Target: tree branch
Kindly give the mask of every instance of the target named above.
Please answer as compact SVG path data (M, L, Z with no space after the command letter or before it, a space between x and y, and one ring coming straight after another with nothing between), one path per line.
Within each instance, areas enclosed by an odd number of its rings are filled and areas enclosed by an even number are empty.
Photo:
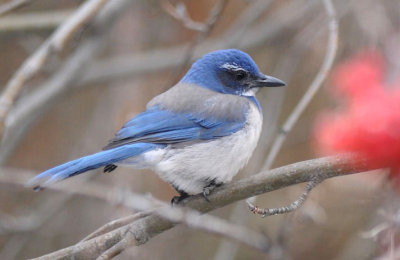
M339 34L338 33L338 28L335 10L331 1L332 0L325 0L323 1L328 17L328 26L329 36L326 53L322 64L320 69L304 95L302 98L293 110L283 125L280 132L274 141L271 150L263 167L263 169L270 169L284 142L288 133L290 132L306 108L322 85L323 82L327 76L333 64L334 59L336 55Z
M0 32L3 33L7 32L19 31L23 30L24 32L28 30L37 29L52 29L58 26L69 18L73 12L73 10L57 10L27 13L19 14L15 14L4 17L0 17Z
M0 165L4 163L22 137L33 123L42 115L47 108L57 101L60 96L65 93L70 85L74 83L83 76L84 69L101 50L104 43L104 38L114 23L118 16L130 2L129 0L115 0L106 5L93 22L93 28L95 32L85 39L82 43L70 56L56 73L49 79L36 88L27 95L21 98L9 113L5 122L6 128L4 132L3 140L1 140L0 159Z
M0 16L2 16L23 6L31 3L34 0L12 0L4 4L0 5Z
M161 0L160 3L163 8L169 15L178 20L182 22L185 27L189 29L202 32L206 30L207 30L207 25L203 23L192 20L190 16L187 11L187 9L184 3L180 2L175 6L170 3L169 0Z
M315 178L323 180L328 178L372 170L366 164L364 159L350 155L344 155L340 157L328 157L301 162L282 167L269 171L265 171L251 177L234 182L215 189L209 196L211 203L206 202L201 195L192 196L182 201L182 206L187 206L203 213L225 206L233 202L303 182L310 181ZM133 235L134 239L133 245L140 245L145 243L153 237L173 227L175 224L155 214L152 214L100 236L78 244L57 251L37 259L61 259L65 258L84 259L92 259L97 257L116 244L125 238L127 232Z
M304 95L289 116L281 128L281 130L275 139L272 145L263 168L264 169L270 169L278 154L287 136L311 101L322 85L332 67L334 59L335 58L338 45L338 39L339 35L338 28L338 23L336 17L336 13L331 0L323 0L323 3L328 16L328 27L329 35L326 54L320 69ZM255 198L250 198L246 201L250 209L254 208L259 212L264 212L275 211L272 209L261 209L257 206L254 206ZM261 214L265 216L269 214Z
M197 49L193 52L192 58L196 58L208 51L220 48L233 47L239 47L245 49L250 49L265 43L266 39L271 39L275 35L284 27L294 23L298 26L302 24L298 21L312 11L317 1L312 1L307 5L294 1L286 5L255 28L245 31L242 27L238 27L238 31L234 30L239 25L235 22L226 34L216 40L208 40L199 45ZM177 47L159 49L137 54L116 58L106 60L88 67L81 79L78 76L79 85L90 83L104 82L108 80L119 79L125 76L146 73L178 66L183 62L182 49L187 48L187 45L175 46ZM11 111L6 121L6 131L4 135L11 133L10 136L3 136L0 152L0 165L4 163L21 138L29 128L30 123L26 123L25 118L34 118L29 114L39 110L36 105L28 110L23 99ZM58 73L42 86L42 90L47 86L50 90L55 81L57 86L62 85L62 89L69 85L61 81L56 80L57 76L63 74L61 70ZM249 12L255 10L252 8L247 13L247 9L239 19L245 21L249 25L252 21L249 17ZM41 114L48 106L42 103L34 102L28 102L38 104L44 107ZM64 91L58 91L52 98L58 97ZM18 133L14 134L8 128L18 129ZM242 43L243 38L253 37L252 41L247 40ZM265 4L256 6L264 9L269 5ZM226 35L233 31L237 32L232 35ZM285 13L292 13L295 15L287 16ZM254 18L258 17L261 13L257 13ZM239 36L242 41L238 42ZM64 66L67 71L68 67ZM81 74L83 70L79 70ZM95 19L94 24L97 23Z
M109 0L88 0L82 4L80 8L64 23L48 38L34 54L30 56L14 74L7 84L0 98L0 138L3 137L5 122L7 116L25 83L39 72L42 68L52 53L59 52L64 49L65 45L74 34L94 17Z
M226 33L216 39L208 40L200 44L193 53L191 62L210 51L222 48L230 48L234 47L246 50L252 49L265 44L279 33L282 32L282 28L292 25L302 25L301 19L315 11L314 8L318 1L311 1L305 4L300 1L294 1L287 4L275 13L264 20L252 28L245 30L240 26L237 31L233 28L229 28ZM95 63L85 74L80 83L82 84L90 84L108 81L124 77L149 73L179 66L183 62L182 50L187 48L189 44L182 44L182 45L143 52L131 54L126 54L120 57L109 58ZM231 32L236 31L236 34L227 34ZM232 27L239 26L235 22Z
M194 40L190 43L183 56L183 61L177 69L176 68L175 76L172 81L170 81L166 87L168 89L172 85L176 84L179 80L180 75L184 72L185 69L189 64L192 59L196 46L206 39L214 27L214 26L219 19L223 10L224 10L227 2L227 0L220 0L216 2L216 3L210 11L207 19L203 26L202 30L197 34ZM165 1L169 3L168 0Z

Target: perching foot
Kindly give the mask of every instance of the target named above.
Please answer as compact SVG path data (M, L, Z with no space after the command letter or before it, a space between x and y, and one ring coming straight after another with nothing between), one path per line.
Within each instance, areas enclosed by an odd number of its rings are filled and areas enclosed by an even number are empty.
M178 191L180 195L181 196L174 196L171 200L171 205L173 206L175 204L179 204L181 201L190 196L190 195L185 192L181 191Z
M109 164L105 166L103 170L104 173L108 173L111 172L117 168L117 165L111 164Z
M210 199L209 201L208 196L211 192L213 190L217 187L219 187L223 184L221 183L216 183L214 179L213 181L210 182L207 186L203 188L203 190L202 194L204 198L207 202L210 202Z

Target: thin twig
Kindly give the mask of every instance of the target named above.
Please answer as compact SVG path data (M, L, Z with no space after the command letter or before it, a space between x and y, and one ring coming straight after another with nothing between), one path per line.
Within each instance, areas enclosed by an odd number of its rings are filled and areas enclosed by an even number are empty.
M137 220L148 216L150 215L152 211L143 211L145 212L140 212L129 216L114 220L106 224L99 228L95 231L87 236L79 242L81 243L109 232L118 228L124 226Z
M291 1L273 15L270 16L252 28L249 28L242 33L240 38L240 42L232 40L237 39L237 35L226 35L205 41L198 46L194 52L191 62L203 55L203 54L216 49L231 47L239 48L245 50L253 49L265 45L281 32L283 28L291 26L299 26L303 25L302 20L314 11L314 7L318 1L310 1L305 4L300 1ZM182 64L182 50L188 49L188 44L183 44L177 46L152 50L147 52L143 52L132 54L126 54L122 56L105 59L94 64L89 69L80 83L81 85L97 83L103 83L112 80L120 79L129 76L135 76L176 67Z
M214 27L214 26L219 19L223 10L226 6L227 0L218 0L210 12L208 17L202 29L198 35L195 38L189 45L183 57L183 61L181 65L177 68L174 79L167 85L167 89L178 81L181 74L186 68L190 62L193 58L194 51L197 45L201 43L210 33Z
M333 64L337 49L338 41L338 28L335 10L331 1L332 0L325 0L323 1L328 17L328 24L329 36L328 40L327 51L320 69L306 92L289 116L283 125L278 135L274 141L265 163L262 169L270 169L283 144L286 139L287 135L291 130L315 95L322 85L323 82L327 76ZM270 209L265 209L252 205L255 203L255 198L249 198L246 204L251 205L260 212L268 212Z
M34 0L12 0L4 4L0 5L0 16L2 16L21 7L31 3Z
M46 29L53 28L59 25L64 22L70 17L74 10L54 10L52 11L27 13L11 15L1 18L0 19L0 33L8 32L19 31L23 30L24 32L28 30L37 29Z
M42 115L45 108L58 101L57 97L65 93L68 87L81 77L83 68L87 66L100 51L104 45L102 37L98 35L94 35L84 41L81 45L67 60L60 69L47 81L26 96L21 98L14 108L9 114L5 122L4 138L1 143L0 156L0 165L4 163L22 137L33 123Z
M161 5L166 12L174 18L182 22L185 27L189 29L202 32L207 30L207 25L200 22L197 22L191 19L190 15L188 14L187 9L184 3L183 2L179 2L176 7L172 5L169 1L170 0L162 0L160 1Z
M327 51L320 69L317 74L313 81L304 95L283 125L280 132L275 140L269 153L266 162L263 167L263 169L270 169L284 142L288 134L292 129L295 124L298 120L310 102L322 85L323 82L327 76L333 64L334 59L336 54L338 42L338 28L335 11L331 0L323 0L324 6L328 15L328 20L329 38L328 40Z
M108 81L116 79L120 79L128 75L132 76L178 66L182 63L182 49L187 48L187 44L170 48L158 49L133 55L125 55L123 57L108 59L91 66L86 66L88 71L85 71L82 79L79 79L78 86ZM255 28L243 32L242 39L246 38L253 37L252 41L247 41L239 46L232 46L233 42L230 40L238 36L224 35L216 40L209 40L205 41L196 48L193 58L199 57L205 52L218 48L229 46L245 49L254 48L265 43L279 33L283 27L293 24L302 25L299 21L305 16L312 11L316 1L312 1L306 5L294 1L282 7L282 10L277 12L275 15L268 18ZM0 164L4 163L10 154L26 132L31 124L26 124L26 120L11 116L12 112L9 115L14 118L6 121L6 127L18 129L19 134L18 139L16 134L12 134L15 138L3 137L0 152ZM24 102L20 101L12 111L26 111L20 108L18 104L25 108ZM30 118L29 113L33 113L38 110L37 107L31 107L26 115ZM39 116L44 114L43 111L50 107L51 102L46 102L45 106ZM52 78L43 85L50 84L57 81ZM283 15L286 13L295 13L290 16ZM60 96L63 92L59 92L56 96ZM16 116L21 113L15 113ZM245 20L249 22L247 17ZM237 26L235 22L233 26ZM96 84L100 86L103 84Z
M34 54L30 56L14 74L5 87L0 99L0 138L4 137L3 136L5 124L5 120L20 92L25 83L39 72L42 68L52 53L57 53L64 49L65 46L68 41L75 33L92 19L109 0L88 0L81 5L78 10L49 37Z
M91 28L93 32L81 44L70 56L63 64L59 70L49 79L36 88L27 95L21 98L10 112L5 123L6 127L1 145L0 154L0 165L4 163L22 137L36 120L43 115L45 110L54 103L67 91L68 87L76 83L82 77L87 66L101 50L104 43L103 37L105 37L112 26L125 6L131 2L128 0L114 1L109 2L94 20Z
M234 47L240 45L241 40L244 36L245 32L250 29L250 25L254 23L267 11L270 6L275 0L259 0L251 3L230 26L223 34L223 39L230 39L226 41L226 46L229 47L233 46ZM289 8L286 5L283 9Z
M263 218L269 216L281 214L285 214L293 211L301 207L307 198L312 189L316 186L322 181L320 180L316 179L308 182L305 189L301 195L293 202L288 206L281 207L277 208L258 208L260 207L253 205L249 200L245 200L251 212L261 215Z
M182 206L186 206L203 213L225 206L233 202L275 190L295 184L310 181L315 178L319 178L323 180L328 178L372 170L362 158L346 155L348 156L321 158L297 163L272 170L262 172L258 174L215 189L209 196L211 203L206 202L201 195L193 196L186 199L181 202ZM173 223L158 216L153 214L100 236L76 245L59 250L44 256L38 259L58 259L73 258L77 260L82 259L92 259L97 257L120 241L123 240L127 231L131 232L135 238L134 245L140 245L145 243L153 237L173 227Z

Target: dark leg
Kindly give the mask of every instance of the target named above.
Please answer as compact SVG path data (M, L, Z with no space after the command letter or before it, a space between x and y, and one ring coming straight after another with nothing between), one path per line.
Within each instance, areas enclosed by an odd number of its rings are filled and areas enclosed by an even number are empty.
M212 180L208 185L203 188L203 193L202 193L204 198L207 202L211 202L210 201L207 196L211 193L211 191L215 189L216 187L220 187L223 183L218 183L214 180Z
M190 196L189 194L183 191L179 190L174 187L176 189L180 196L174 196L171 200L171 205L173 206L175 204L179 204L181 201Z
M117 168L117 166L113 164L110 164L105 166L103 171L104 173L108 173L111 172Z

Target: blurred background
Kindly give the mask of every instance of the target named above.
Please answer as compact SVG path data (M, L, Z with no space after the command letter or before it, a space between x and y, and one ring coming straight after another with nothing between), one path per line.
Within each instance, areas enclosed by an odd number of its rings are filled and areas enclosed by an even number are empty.
M23 186L24 182L39 172L63 162L100 150L127 120L141 112L150 99L175 84L195 59L212 50L227 48L239 48L249 53L259 66L261 71L285 81L288 87L260 91L258 95L264 114L264 125L261 139L250 163L236 178L242 178L258 172L263 168L272 142L282 124L304 94L320 68L327 51L328 31L328 16L321 0L291 0L277 1L267 0L197 1L137 0L122 4L111 17L84 26L69 42L62 52L51 56L40 72L25 85L7 121L8 127L0 151L0 259L23 259L36 257L76 243L102 225L114 219L129 215L132 211L108 200L50 189L37 193ZM398 206L390 188L379 173L364 173L327 180L316 188L301 209L293 213L263 219L249 212L244 202L239 202L217 210L213 214L263 232L285 252L286 259L374 259L386 252L387 238L371 236L370 231L387 218L386 212ZM400 4L399 0L334 0L334 5L339 23L339 39L335 65L366 48L381 50L386 56L391 75L399 72ZM84 1L74 0L36 0L25 6L0 17L0 86L4 87L19 67ZM178 226L155 237L144 245L124 251L117 259L270 259L266 255L216 236ZM341 105L326 89L330 87L329 80L317 94L288 136L272 167L276 167L318 157L314 150L313 125L319 112ZM119 167L116 171L104 175L100 169L69 180L63 186L85 189L85 183L107 187L111 190L126 190L148 194L168 202L176 193L168 184L160 180L153 172ZM304 183L260 196L256 204L262 207L278 207L288 204L303 192ZM10 1L0 0L1 5Z

